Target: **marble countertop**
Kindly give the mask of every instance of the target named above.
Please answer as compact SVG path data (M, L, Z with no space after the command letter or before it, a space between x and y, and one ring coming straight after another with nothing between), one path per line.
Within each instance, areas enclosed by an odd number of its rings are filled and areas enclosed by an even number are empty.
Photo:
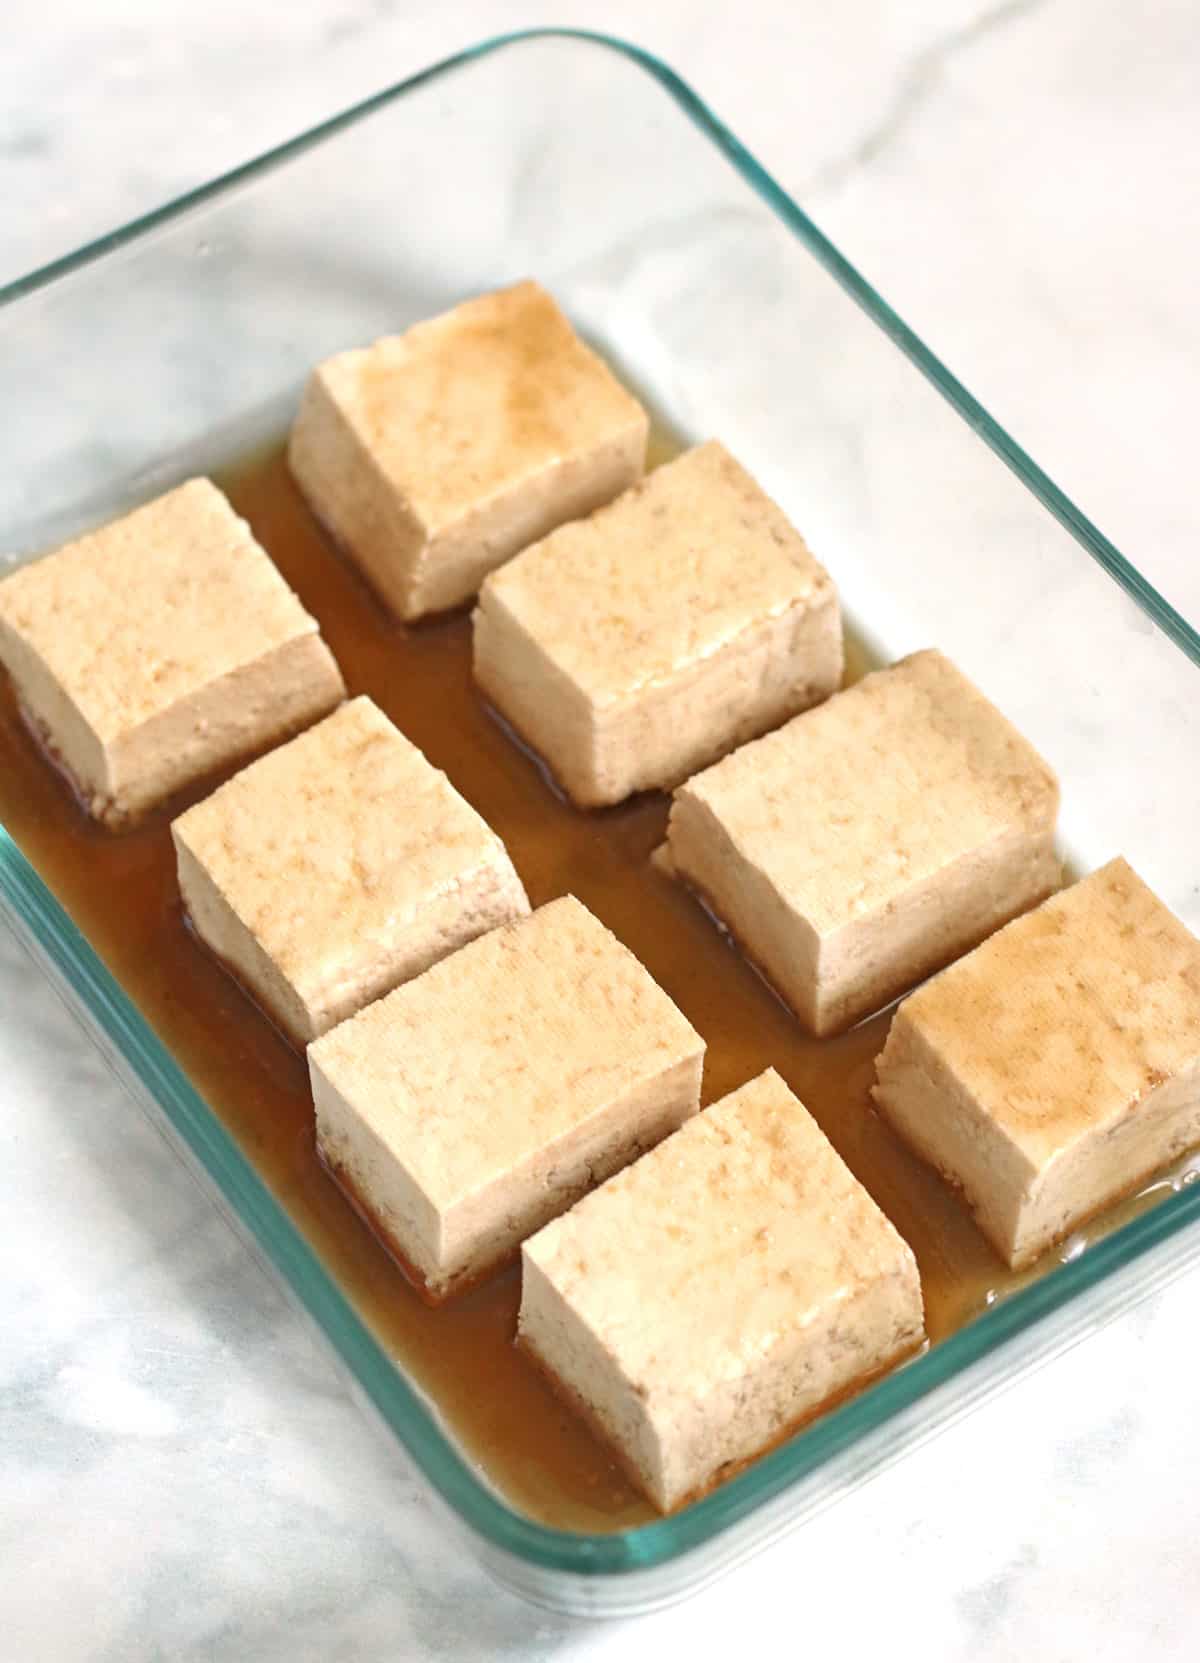
M770 1656L1104 1660L1195 1657L1200 1492L1192 1481L1196 1275L1184 1278L706 1593L676 1609L635 1623L592 1626L538 1612L493 1588L441 1526L418 1485L360 1418L310 1331L123 1094L9 935L0 927L0 1193L8 1250L0 1301L0 1653L18 1660L548 1659ZM690 0L516 6L507 0L318 0L288 9L180 0L46 0L8 20L0 70L0 281L18 275L478 36L540 20L604 27L642 40L676 65L1002 421L1187 615L1200 618L1191 411L1200 356L1195 155L1200 38L1188 0L1097 6L1084 0L929 0L920 8L877 0L727 7Z

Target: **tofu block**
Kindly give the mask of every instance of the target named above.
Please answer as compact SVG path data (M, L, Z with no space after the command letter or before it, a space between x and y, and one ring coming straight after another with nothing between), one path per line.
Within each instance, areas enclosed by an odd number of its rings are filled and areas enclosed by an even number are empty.
M485 581L474 620L474 671L477 683L522 737L542 756L571 799L584 807L617 803L638 790L670 787L733 747L828 697L840 683L843 661L840 612L835 587L783 513L720 443L713 441L684 453L588 519L563 526Z
M807 1111L772 1069L713 1105L525 1244L518 1341L612 1446L634 1481L663 1512L707 1489L732 1467L761 1453L822 1409L916 1349L924 1339L922 1292L913 1252L835 1152Z
M637 960L576 898L568 896L476 941L326 1035L309 1049L319 1154L431 1303L445 1299L513 1255L522 1240L590 1188L672 1131L698 1108L704 1042Z
M1020 918L901 1002L877 1065L876 1101L888 1119L917 1152L962 1190L982 1230L1010 1266L1021 1268L1098 1210L1127 1193L1200 1140L1200 943L1124 862L1118 858Z
M301 736L252 764L172 825L183 901L199 937L220 958L294 1042L303 1044L477 936L529 911L526 895L501 840L447 780L368 698L359 696Z
M345 351L318 366L309 381L290 440L289 464L310 505L394 613L405 620L457 606L472 597L485 574L555 527L606 502L642 476L648 432L647 414L596 354L581 341L551 296L536 283L528 281L479 297L364 349Z
M26 566L0 582L0 655L30 721L63 769L90 815L113 827L126 826L181 788L303 728L338 704L346 693L339 670L311 617L218 488L199 477Z
M875 1010L1055 890L1061 877L1053 845L1059 793L1055 776L1031 746L942 653L923 651L881 670L688 781L675 795L669 819L668 850L678 874L706 900L810 1031L822 1037Z

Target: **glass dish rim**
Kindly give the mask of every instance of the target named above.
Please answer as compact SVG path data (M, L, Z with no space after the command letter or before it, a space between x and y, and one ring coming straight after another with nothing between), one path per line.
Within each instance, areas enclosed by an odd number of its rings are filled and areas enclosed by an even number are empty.
M1181 1190L991 1309L945 1341L842 1406L679 1514L613 1533L574 1533L539 1524L513 1509L479 1477L439 1424L436 1414L378 1344L287 1214L0 824L0 891L131 1068L322 1330L420 1472L465 1524L496 1547L544 1569L602 1577L659 1567L710 1541L858 1440L1200 1217L1200 1185ZM1056 519L1189 659L1200 666L1200 636L1051 480L888 305L684 80L665 61L629 41L596 31L549 26L507 32L481 40L340 112L282 144L0 288L0 310L104 258L184 214L255 179L423 85L500 50L537 40L564 39L614 52L653 78L773 212Z

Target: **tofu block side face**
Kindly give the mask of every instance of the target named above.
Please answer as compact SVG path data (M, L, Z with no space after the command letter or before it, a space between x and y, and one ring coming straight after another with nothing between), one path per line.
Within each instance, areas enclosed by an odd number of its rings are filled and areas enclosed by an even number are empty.
M1002 1131L910 1017L907 999L897 1009L877 1065L877 1082L872 1095L890 1123L907 1143L951 1185L962 1190L982 1231L1003 1256L1010 1259L1019 1229L1023 1199L1035 1177L1034 1165Z
M913 1354L925 1340L922 1299L915 1261L909 1260L884 1270L839 1302L827 1302L799 1334L793 1333L770 1358L738 1380L721 1381L702 1400L682 1399L674 1403L676 1434L663 1453L663 1506L675 1506L734 1471L749 1458L770 1450L825 1406L832 1406L849 1390L868 1383L887 1368ZM668 1399L660 1398L654 1409L664 1419L672 1414Z
M941 654L925 651L873 675L691 779L674 795L667 842L679 874L702 894L810 1030L821 1036L838 1031L884 1003L1056 889L1061 875L1053 844L1058 802L1058 782L1037 753Z
M1200 1064L1199 1060L1142 1097L1109 1132L1084 1139L1055 1159L1030 1187L1022 1206L1012 1238L1010 1261L1016 1267L1025 1266L1108 1203L1130 1193L1184 1153L1200 1145Z
M833 584L784 515L722 446L711 441L662 466L603 511L557 531L486 580L475 617L475 676L483 689L581 807L612 804L639 790L668 787L736 745L829 696L841 680L843 656L840 610Z
M704 1043L635 958L573 898L566 897L476 941L318 1040L309 1050L319 1147L335 1171L344 1174L433 1301L446 1298L514 1253L521 1240L614 1171L663 1138L698 1110Z
M579 1200L598 1183L635 1161L698 1111L704 1046L693 1038L686 1056L664 1066L656 1059L645 1074L635 1075L564 1138L549 1164L544 1146L531 1149L502 1177L458 1202L443 1215L440 1256L455 1276L470 1277L512 1255L521 1242Z
M826 937L821 944L812 1027L819 1036L840 1032L860 1017L877 1010L932 969L946 964L1055 890L1061 880L1061 866L1050 837L1031 836L1022 829L1000 833L910 886L901 905L882 909Z
M552 297L536 283L525 282L467 302L402 334L338 356L317 367L302 402L288 450L292 471L314 510L362 569L388 607L405 620L456 606L473 596L485 574L563 522L592 511L642 476L649 420L640 405L575 333Z
M519 1339L557 1384L601 1428L650 1499L665 1511L709 1487L726 1469L760 1453L829 1401L917 1348L923 1337L923 1306L914 1256L779 1077L771 1070L711 1107L525 1244Z
M772 881L768 865L747 858L738 841L711 802L685 786L675 793L669 816L667 847L673 870L691 886L726 926L745 955L765 973L807 1029L821 1033L821 984L819 970L822 942L818 933Z
M369 1125L322 1069L310 1045L308 1056L316 1125L317 1148L322 1163L416 1283L432 1284L438 1280L441 1262L440 1220L436 1207L393 1154L386 1141Z
M526 1242L522 1255L522 1279L518 1343L547 1376L557 1391L612 1449L635 1484L661 1511L667 1511L674 1502L664 1465L665 1453L657 1421L639 1382L629 1379L616 1363L600 1332L580 1317L554 1268L544 1268L539 1255L530 1251L533 1242Z
M501 841L449 783L367 698L357 698L314 728L253 764L173 823L181 889L196 931L295 1041L304 1043L483 932L529 911L524 890Z
M130 823L183 786L301 729L337 705L346 693L339 669L310 617L246 526L211 482L198 478L14 573L0 585L0 657L33 721L70 776L90 813L114 827Z
M982 1229L1011 1266L1022 1267L1099 1209L1133 1189L1200 1140L1200 944L1120 859L1071 887L1013 923L902 1003L877 1066L876 1098L882 1110L915 1149L962 1189Z

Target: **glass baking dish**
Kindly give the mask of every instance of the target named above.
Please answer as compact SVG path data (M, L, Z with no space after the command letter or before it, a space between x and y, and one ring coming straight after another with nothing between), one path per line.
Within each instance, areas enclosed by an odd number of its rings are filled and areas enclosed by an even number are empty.
M7 412L0 484L0 544L20 559L197 471L216 468L284 430L308 368L327 353L395 330L468 294L531 273L542 279L678 437L720 435L783 504L836 576L856 640L876 659L932 643L951 653L1052 760L1064 781L1064 850L1083 869L1121 851L1193 929L1200 921L1193 853L1200 844L1198 637L989 416L668 67L625 42L569 31L539 30L483 42L0 293L0 350ZM509 1507L454 1445L432 1405L399 1372L308 1241L8 835L0 828L2 909L153 1119L165 1129L330 1341L358 1395L419 1468L483 1563L507 1586L549 1607L592 1615L644 1612L702 1585L1200 1257L1200 1188L1182 1175L1159 1186L1156 1203L1052 1269L694 1505L671 1517L608 1535L549 1529Z

